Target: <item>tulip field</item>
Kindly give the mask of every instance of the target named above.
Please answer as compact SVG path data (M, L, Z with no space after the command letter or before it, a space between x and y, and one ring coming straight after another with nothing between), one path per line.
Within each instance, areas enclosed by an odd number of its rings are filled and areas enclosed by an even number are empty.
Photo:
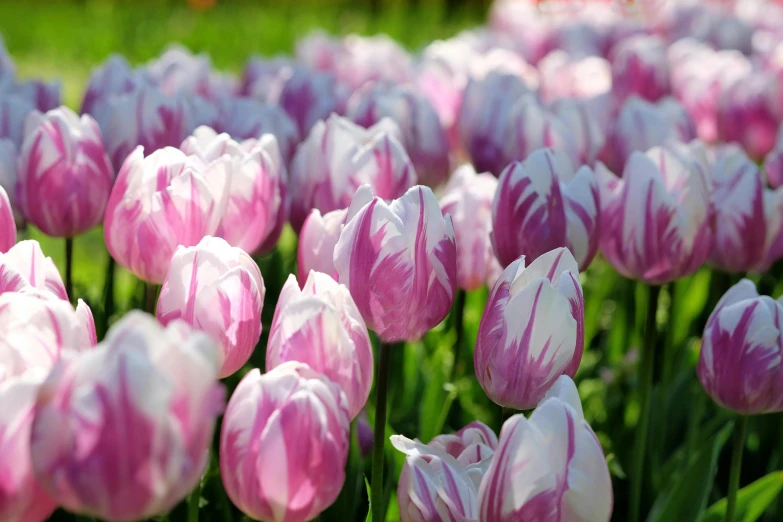
M241 522L783 522L783 3L775 0L495 0L485 13L479 2L371 2L373 7L206 1L185 4L62 3L46 8L0 4L0 252L0 522L80 521Z

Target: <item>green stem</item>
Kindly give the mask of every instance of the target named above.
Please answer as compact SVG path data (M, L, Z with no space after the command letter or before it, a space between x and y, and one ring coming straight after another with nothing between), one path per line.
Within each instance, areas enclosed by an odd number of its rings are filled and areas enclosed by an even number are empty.
M72 301L74 300L73 292L72 277L73 253L73 238L68 236L65 240L65 289L69 299Z
M734 429L732 458L730 474L729 487L727 498L727 505L725 522L734 522L736 507L736 498L739 487L743 453L749 416L739 415Z
M650 419L652 382L655 363L656 336L656 316L660 286L650 286L649 290L644 342L642 354L639 366L640 406L640 414L637 428L634 448L632 473L630 486L631 490L629 521L636 522L640 521L641 498L644 473L643 473Z
M376 385L376 403L371 481L371 500L372 522L382 522L384 514L383 495L383 477L386 419L388 379L392 345L382 342L380 346L380 359L378 365Z
M114 311L114 292L115 270L116 262L113 257L109 254L106 268L103 298L103 308L104 312L101 327L101 332L104 334L108 330L109 320Z
M459 289L456 294L454 304L452 308L452 313L454 317L454 327L456 334L453 362L451 370L451 382L461 372L459 366L464 334L464 316L466 300L466 291Z
M201 495L201 480L199 482L189 496L187 501L188 519L187 517L188 522L198 522L199 516L199 503Z
M156 302L157 298L157 286L152 283L145 283L145 311L150 314L155 315Z
M670 302L668 317L665 334L666 340L664 348L662 366L662 376L661 381L666 388L671 380L677 352L675 345L675 339L676 297L676 282L672 282L668 286Z

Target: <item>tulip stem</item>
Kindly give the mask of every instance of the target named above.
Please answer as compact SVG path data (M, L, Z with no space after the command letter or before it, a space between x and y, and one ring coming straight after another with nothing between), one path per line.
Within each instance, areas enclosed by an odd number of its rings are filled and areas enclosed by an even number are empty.
M101 332L104 334L108 330L109 320L114 311L114 292L115 270L116 263L113 257L109 254L106 268L103 297L103 312L104 310Z
M376 384L374 437L371 482L371 500L372 522L382 522L384 514L383 495L383 478L386 416L388 379L391 355L391 345L382 341L380 345L380 356Z
M73 252L73 238L68 236L65 240L65 289L69 300L73 301L72 288L72 274Z
M157 288L155 284L149 283L145 283L145 311L151 315L155 315L156 301L157 295Z
M640 412L637 427L633 456L633 463L630 487L631 491L629 521L636 522L640 519L641 497L644 475L643 471L644 467L651 411L651 395L655 362L656 339L657 335L656 316L660 291L660 286L649 286L648 302L642 355L639 366L639 388Z
M466 291L458 289L456 293L454 304L452 309L452 313L454 317L454 329L456 333L456 337L454 347L454 356L451 371L451 376L450 380L453 382L454 378L459 374L458 369L463 340L464 324L464 316L466 300Z
M201 494L201 482L200 480L191 493L188 497L187 503L188 515L187 522L198 522L199 516L199 506Z
M745 441L749 417L744 415L739 415L734 428L733 439L733 449L728 492L726 514L725 522L734 522L736 507L736 499L740 481L740 475Z

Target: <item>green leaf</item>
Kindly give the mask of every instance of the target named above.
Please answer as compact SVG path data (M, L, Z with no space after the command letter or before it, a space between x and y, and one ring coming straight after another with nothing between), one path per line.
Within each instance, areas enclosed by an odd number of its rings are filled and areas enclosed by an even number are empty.
M735 522L754 522L758 520L777 497L783 489L783 472L779 471L768 474L738 491ZM709 507L702 517L698 522L722 522L725 516L727 501L725 498Z
M647 522L691 521L699 519L705 509L708 497L713 487L714 478L717 470L717 462L720 452L730 435L735 423L729 423L705 445L701 449L681 476L670 481L670 486L659 494L648 517Z
M364 522L372 522L372 500L370 484L365 474L364 479L367 496L369 501L369 505L367 514Z

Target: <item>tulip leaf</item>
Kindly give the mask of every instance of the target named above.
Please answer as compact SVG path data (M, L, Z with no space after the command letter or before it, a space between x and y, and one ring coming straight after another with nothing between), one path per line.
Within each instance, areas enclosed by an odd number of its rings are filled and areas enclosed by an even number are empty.
M656 499L646 522L667 522L677 520L698 520L704 511L712 488L717 468L718 457L732 431L734 423L729 423L708 441L696 455L682 474L678 477L674 477L670 482L670 486L662 491Z
M754 522L758 520L772 503L780 494L783 489L783 471L779 471L768 474L738 491L735 519L736 522ZM727 502L725 498L709 507L698 522L720 522L724 520Z
M369 501L368 511L364 522L372 522L372 502L371 489L369 481L365 474L364 479L367 497Z

